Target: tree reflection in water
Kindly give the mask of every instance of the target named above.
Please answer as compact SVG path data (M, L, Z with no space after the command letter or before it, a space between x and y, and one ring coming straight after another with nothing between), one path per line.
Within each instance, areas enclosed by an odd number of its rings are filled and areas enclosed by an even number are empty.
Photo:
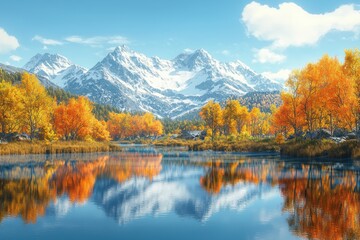
M302 166L301 170L295 170L293 179L280 179L281 191L284 198L284 202L283 211L291 213L288 222L289 226L292 231L299 236L314 239L360 239L360 206L359 183L359 172L349 171L335 171L331 168L324 171L320 165L316 166Z
M255 186L266 185L278 187L283 200L282 211L288 215L288 224L291 231L298 236L313 239L360 239L360 200L359 187L360 175L359 171L334 169L332 164L308 164L259 158L248 158L240 157L236 160L226 161L220 158L214 161L170 161L164 163L162 154L121 153L110 156L101 156L91 161L52 160L45 163L13 164L0 166L0 221L9 216L20 216L27 223L34 223L38 217L44 215L51 202L56 202L59 197L66 195L72 203L82 203L86 201L93 195L94 187L98 179L111 179L119 184L136 177L143 177L150 181L162 171L162 164L177 164L188 168L195 167L204 169L204 174L200 176L198 184L211 196L222 195L224 186L234 186L239 183L250 184Z
M95 182L98 177L104 177L111 178L119 182L122 182L134 176L142 176L151 179L161 172L162 154L131 154L125 153L116 155L100 157L94 161L70 161L56 160L51 163L48 162L42 166L27 166L19 167L15 166L10 168L3 167L1 176L10 176L10 178L0 178L0 221L7 216L21 216L26 223L35 223L38 216L44 215L47 208L51 201L56 201L56 198L66 194L72 203L84 203L91 195Z
M282 195L284 199L283 212L289 213L288 224L292 232L298 236L313 239L360 239L360 171L336 170L331 166L318 164L317 165L295 164L291 164L268 162L254 162L244 161L234 163L216 162L211 165L205 176L201 178L200 182L204 189L212 194L218 194L223 186L228 185L233 185L239 182L265 183L279 186Z

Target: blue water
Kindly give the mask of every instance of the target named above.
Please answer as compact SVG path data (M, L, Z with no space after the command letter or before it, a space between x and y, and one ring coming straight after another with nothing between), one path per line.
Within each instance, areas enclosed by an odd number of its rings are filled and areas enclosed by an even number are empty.
M4 156L0 158L0 239L295 239L306 238L329 239L329 236L356 239L360 236L358 223L360 218L359 183L359 164L355 160L340 164L330 160L321 162L303 162L292 159L281 159L276 155L231 154L210 152L192 153L182 149L152 148L141 146L131 146L121 153L103 154L87 154L48 156L44 155L22 156Z

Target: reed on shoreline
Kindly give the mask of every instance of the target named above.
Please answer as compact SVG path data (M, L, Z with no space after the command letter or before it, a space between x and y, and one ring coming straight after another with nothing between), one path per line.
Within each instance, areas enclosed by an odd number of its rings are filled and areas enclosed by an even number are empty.
M0 155L12 155L19 154L17 155L32 154L50 154L73 153L78 153L101 152L108 152L121 151L121 147L116 144L109 142L97 142L75 141L62 141L51 143L40 141L36 141L34 142L18 142L4 143L0 144Z
M189 151L203 151L208 150L230 152L278 152L280 149L278 144L272 139L251 140L247 139L239 140L235 140L221 139L213 141L191 140L169 139L170 140L165 140L154 142L155 146L187 146Z
M292 157L300 157L315 158L319 157L340 158L360 158L360 142L357 140L349 140L342 143L336 143L329 140L305 140L303 141L293 141L286 143L281 146L281 156Z

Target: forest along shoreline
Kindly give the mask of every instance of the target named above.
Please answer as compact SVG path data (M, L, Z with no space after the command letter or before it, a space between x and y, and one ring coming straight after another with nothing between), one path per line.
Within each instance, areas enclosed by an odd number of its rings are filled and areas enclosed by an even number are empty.
M345 50L345 58L342 63L335 57L325 55L316 62L307 64L303 69L293 70L286 83L286 89L278 95L280 104L268 104L263 98L251 105L242 104L240 99L229 99L223 102L208 101L190 120L159 119L151 113L129 113L104 105L94 104L88 97L72 95L60 88L45 88L34 75L27 73L10 73L0 70L0 154L25 154L121 151L121 147L112 141L124 141L149 144L157 146L185 146L191 151L202 151L206 150L236 152L277 152L282 156L315 158L319 157L340 158L360 158L360 49ZM263 105L269 105L266 109Z

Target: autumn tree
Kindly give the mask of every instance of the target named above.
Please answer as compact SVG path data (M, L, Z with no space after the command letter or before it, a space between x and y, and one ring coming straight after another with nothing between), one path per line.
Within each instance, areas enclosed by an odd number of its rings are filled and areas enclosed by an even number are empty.
M223 123L223 120L222 115L223 115L221 107L219 103L215 103L214 101L210 100L206 105L202 107L200 112L200 116L205 122L207 126L211 131L212 135L212 142L214 139L215 134L219 131L219 130Z
M113 139L120 139L130 137L146 136L155 135L159 135L163 134L163 126L161 122L156 119L154 115L150 113L146 113L142 115L132 115L128 113L117 113L109 112L109 120L107 121L107 125L112 138Z
M248 123L249 119L249 114L248 109L246 106L242 106L239 101L235 100L228 100L225 106L223 111L223 115L225 131L226 134L240 134L242 131L245 125Z
M226 103L226 104L223 111L223 121L225 130L225 134L237 134L237 120L240 113L240 106L241 108L239 101L235 100L228 100Z
M342 64L338 60L337 58L327 58L326 56L319 61L320 69L322 69L322 73L321 75L325 77L324 81L326 81L328 85L326 91L324 91L325 99L323 96L323 102L325 102L325 106L323 105L327 112L327 125L331 132L333 132L335 128L339 128L352 129L355 127L355 116L351 112L351 108L355 105L356 99L355 85L353 80L351 78L347 77L343 70Z
M91 135L92 139L93 139L97 141L110 141L110 134L107 128L107 125L105 121L103 120L100 121L95 118L93 118L92 122L92 126Z
M353 87L350 81L344 76L340 63L336 58L332 58L325 54L317 63L309 64L301 71L299 79L299 92L302 98L300 102L308 131L312 132L316 129L323 128L328 128L332 130L336 127L343 126L342 122L345 112L343 111L351 101L350 99L353 94Z
M288 90L287 92L281 92L281 98L283 103L274 113L274 124L278 126L283 129L289 127L293 129L295 136L297 136L299 131L301 131L302 127L304 124L304 118L302 114L303 112L300 106L301 94L300 96L299 88L300 82L299 84L300 70L294 70L289 77L286 83L286 86Z
M19 87L23 97L19 99L23 107L22 116L23 124L24 128L30 135L31 139L33 139L38 131L42 128L46 126L50 121L50 115L53 110L53 101L48 95L45 88L41 85L36 76L28 73L23 73L21 83Z
M316 119L318 118L317 114L319 109L318 109L320 101L319 102L320 83L319 81L320 77L319 72L315 64L309 64L302 70L301 74L299 86L299 91L302 97L301 105L302 111L304 114L306 125L308 131L313 132L315 128Z
M6 133L18 131L20 127L20 120L22 119L21 114L24 111L21 99L22 95L19 88L15 86L8 82L2 81L0 83L0 115L1 133L5 134Z
M359 49L356 49L352 50L345 50L345 59L344 63L342 67L343 67L344 74L349 78L352 83L354 87L355 95L355 101L353 101L351 106L350 107L351 114L355 117L355 121L356 129L359 130L360 126L360 108L359 110L360 102L360 51Z
M94 119L92 112L92 105L90 101L85 97L76 98L71 98L67 104L62 103L55 109L54 116L54 124L56 131L59 135L67 140L77 140L84 139L91 134L92 130L92 126Z
M261 130L260 129L261 126L260 123L261 112L260 109L255 107L255 108L252 109L249 114L250 118L249 125L250 132L252 136L254 136L259 135Z
M279 108L274 115L274 124L283 129L292 128L296 136L302 129L312 132L321 128L327 128L333 133L335 129L343 129L352 130L357 125L359 100L357 86L358 67L356 62L360 60L359 52L354 51L346 51L345 64L341 64L338 59L324 55L318 62L307 64L303 69L294 71L290 76L287 82L287 91L282 93L281 96L283 103Z
M147 136L154 135L161 135L163 132L163 128L162 123L158 120L156 120L154 115L150 113L145 113L145 114L141 116L141 124L143 127L143 132L142 130L143 135Z
M130 123L131 115L128 113L118 113L110 112L109 115L109 119L107 122L108 129L110 133L112 139L119 139L124 138L129 136L130 127L131 121Z

